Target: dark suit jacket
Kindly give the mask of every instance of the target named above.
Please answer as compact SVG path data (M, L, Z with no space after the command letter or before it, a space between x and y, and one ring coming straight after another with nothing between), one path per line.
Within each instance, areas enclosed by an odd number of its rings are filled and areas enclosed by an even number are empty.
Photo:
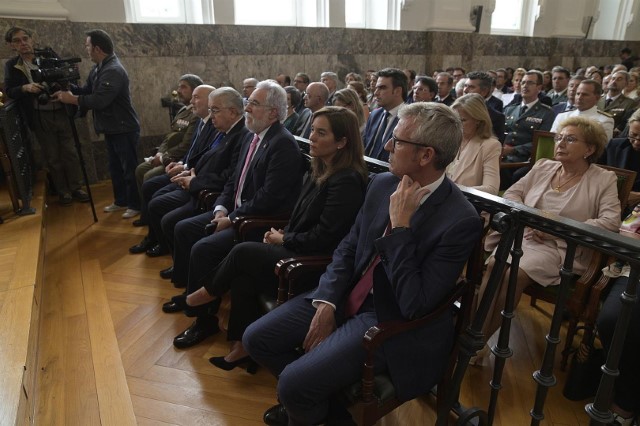
M182 160L184 164L187 164L189 168L193 168L197 166L198 162L206 152L208 152L211 144L215 139L219 133L213 125L212 121L208 120L205 124L197 139L192 141L191 146L185 155ZM197 128L200 122L196 122L196 129L194 132L194 137L196 136Z
M189 192L196 196L201 190L206 189L218 192L222 191L226 182L228 181L236 167L242 143L250 133L245 124L244 116L223 138L215 147L205 152L196 164L195 169L196 176L190 181Z
M557 115L564 112L569 111L567 108L568 102L561 102L552 106L552 111ZM572 107L575 109L575 106Z
M495 110L488 105L487 104L487 108L492 124L492 129L495 135L501 143L504 142L505 136L505 115L501 112Z
M33 127L34 115L34 103L37 97L36 94L22 92L21 86L30 83L24 70L24 66L19 56L17 56L8 60L5 65L4 72L4 90L8 97L19 103L19 108L29 127Z
M237 216L249 215L273 216L290 212L298 197L301 188L303 167L302 158L299 148L293 136L279 122L275 122L269 129L257 147L246 176L241 195L242 205L235 209L235 197L245 160L254 133L249 133L243 143L238 161L233 176L227 182L222 193L215 202L214 206L221 205L225 207L229 213L229 219L234 220Z
M504 109L503 103L501 100L496 97L492 95L487 99L486 100L486 104L495 110L501 113L503 112L503 107Z
M372 149L371 145L375 143L375 139L378 128L385 115L386 110L381 107L376 109L370 114L365 127L363 138L363 142L365 146L365 155L377 159L384 161L388 161L389 153L384 150L384 144L389 140L398 121L398 117L396 116L388 127L383 137L383 142Z
M410 229L381 237L389 221L389 197L396 190L399 180L389 172L372 177L363 206L351 230L334 252L332 262L320 279L319 286L307 297L334 303L340 319L349 293L375 254L379 254L382 260L375 269L373 278L375 310L379 322L412 319L423 316L436 307L453 288L471 251L482 230L481 218L456 186L447 177L411 218ZM400 335L385 344L383 350L389 372L400 400L407 400L426 392L438 381L444 370L452 343L453 331L452 312L446 312L442 317L427 327Z
M316 185L309 172L306 176L302 191L294 209L288 225L284 229L284 247L300 254L323 253L331 253L352 225L364 199L366 185L362 176L352 169L345 169L335 173L319 185Z
M605 151L597 163L624 169L637 171L637 175L632 190L635 191L640 191L640 170L636 168L635 169L630 166L632 156L638 156L638 154L633 148L630 142L627 138L613 138L607 145Z

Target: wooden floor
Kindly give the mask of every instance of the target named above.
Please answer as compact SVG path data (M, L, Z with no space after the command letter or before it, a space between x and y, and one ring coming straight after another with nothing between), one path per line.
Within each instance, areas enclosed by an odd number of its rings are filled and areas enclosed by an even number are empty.
M135 228L118 213L103 213L102 208L111 202L111 187L105 183L93 186L99 221L94 225L88 204L75 204L70 207L59 206L53 197L47 211L47 235L35 409L35 425L260 425L263 411L275 403L275 379L262 368L254 377L239 369L226 372L211 366L207 360L210 356L224 354L227 350L225 335L221 333L190 350L176 350L172 345L172 338L192 322L181 314L168 315L161 312L161 304L177 292L168 281L160 279L157 271L170 265L170 257L150 259L144 255L129 255L127 248L141 240L147 228ZM530 308L526 296L518 310L512 333L512 346L516 355L507 362L495 425L529 425L529 413L534 401L535 384L531 375L540 363L549 322L550 306L542 303L542 310ZM561 390L565 375L558 371L559 385L548 394L544 425L587 425L588 419L584 412L584 402L571 402L562 397ZM466 405L487 407L491 367L469 367L460 400ZM428 409L429 401L418 401L404 406L381 423L388 425L414 425L432 424L434 420ZM20 255L2 231L4 225L0 225L0 261L5 266ZM8 300L4 292L0 292L0 302Z

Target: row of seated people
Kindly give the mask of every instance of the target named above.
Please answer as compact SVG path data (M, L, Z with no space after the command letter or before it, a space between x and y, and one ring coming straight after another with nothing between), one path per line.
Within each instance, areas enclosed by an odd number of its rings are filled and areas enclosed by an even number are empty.
M231 339L236 341L236 345L232 351L232 352L229 357L225 358L227 359L221 357L217 359L217 363L222 366L227 368L235 366L234 361L238 361L238 359L240 359L244 358L243 356L239 356L239 355L243 355L244 353L239 344L239 337L241 334L241 332L235 334L235 339ZM470 127L470 126L463 125L463 139L467 144L473 138L469 135L474 135L466 128ZM464 107L460 108L455 108L461 116L463 123L471 122L473 120L465 119L464 115L467 111L464 111ZM187 336L194 333L189 333L189 331L195 331L199 329L197 326L198 321L197 320L195 325L194 323L194 329L187 330L186 336L182 335L177 338L183 337L187 337L186 341L190 342L191 340L191 336ZM276 230L273 231L267 235L265 235L265 239L268 240L271 238L275 238L275 241L279 241L278 238L278 234L281 234L280 233L275 231ZM455 162L460 160L460 156L465 151L462 148L457 151L456 156L457 158L451 163L454 163L449 166L453 166L454 171L456 167L456 166ZM206 311L202 311L202 315L204 316L208 314L211 315L212 311L211 306L210 306L206 308ZM205 337L213 332L217 331L215 330L211 331L211 329L209 332L201 333L197 333L199 338L200 337L204 336ZM213 297L214 297L218 296L219 298L220 289L216 290L212 290ZM220 281L224 283L224 284L220 285L219 283L218 287L222 286L222 291L227 290L224 288L227 284L228 286L228 280L225 284L224 282L225 281ZM476 121L475 126L471 126L471 127L472 129L477 131L479 126L478 126ZM474 99L474 96L467 96L467 97L470 101L473 100L477 100L479 99ZM483 104L481 97L479 100L480 105L484 105ZM204 295L204 290L199 290L200 294ZM461 97L460 102L461 100L460 104L464 105L463 99ZM179 341L180 342L186 340L184 339L180 340L179 338L178 341L178 345L180 345ZM227 272L233 268L231 267L227 267ZM495 143L499 148L499 144L494 139ZM497 159L497 155L493 156ZM479 181L479 185L483 184ZM247 323L247 321L245 321L245 327ZM217 309L217 307L216 306L213 310ZM253 316L257 315L254 312ZM395 137L394 139L393 137L394 141L395 143ZM486 131L486 127L485 125L485 129ZM232 263L232 261L228 262ZM223 263L223 265L225 264L227 263ZM224 268L220 269L224 270ZM228 279L229 275L227 275ZM208 292L205 294L209 294ZM210 317L207 319L211 319ZM216 322L216 326L217 328L217 324ZM199 227L202 228L202 226ZM250 106L249 109L251 108ZM487 121L489 120L484 120ZM481 133L483 132L478 132ZM484 144L487 145L489 144ZM571 145L573 144L568 144ZM265 268L268 269L270 268ZM211 322L206 322L209 323Z

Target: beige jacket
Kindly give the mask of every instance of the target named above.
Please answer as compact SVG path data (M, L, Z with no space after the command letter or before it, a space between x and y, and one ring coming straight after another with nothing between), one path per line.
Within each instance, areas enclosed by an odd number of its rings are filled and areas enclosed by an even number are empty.
M447 168L447 176L457 184L462 185L486 192L494 195L498 194L500 182L500 175L499 170L500 156L502 147L499 141L493 137L483 140L478 137L473 137L465 148Z

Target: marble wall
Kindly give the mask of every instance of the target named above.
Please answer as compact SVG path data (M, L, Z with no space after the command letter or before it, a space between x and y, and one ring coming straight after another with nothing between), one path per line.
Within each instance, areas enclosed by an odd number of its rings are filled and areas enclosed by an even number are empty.
M84 49L84 32L93 28L103 28L113 37L118 55L129 73L134 104L140 116L142 127L141 156L146 155L168 129L168 112L160 106L160 98L169 94L180 75L188 72L198 74L207 82L216 86L229 83L239 89L244 78L251 76L261 79L270 78L281 72L292 75L303 70L316 80L322 71L333 70L342 77L348 72L392 66L431 73L435 69L462 64L468 70L512 66L548 68L560 64L572 69L581 66L615 63L620 49L628 45L635 53L640 52L640 42L498 36L470 33L368 30L335 28L256 27L252 26L88 23L39 20L6 20L0 20L0 30L3 34L11 25L19 25L33 30L38 46L52 46L62 57L82 56L81 75L86 76L91 66ZM108 178L103 145L91 129L91 117L78 121L87 154L87 162L93 178ZM0 60L3 64L13 54L6 45L0 48Z

